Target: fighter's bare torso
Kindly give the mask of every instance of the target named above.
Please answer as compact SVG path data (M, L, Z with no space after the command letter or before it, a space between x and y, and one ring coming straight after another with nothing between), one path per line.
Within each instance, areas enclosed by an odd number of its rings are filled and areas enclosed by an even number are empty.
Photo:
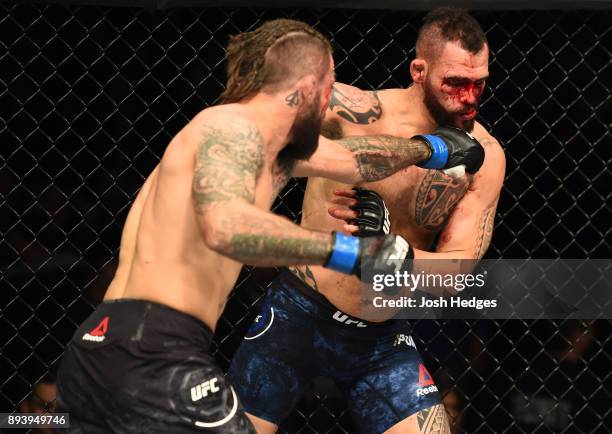
M192 202L192 186L194 179L196 146L202 141L202 124L218 117L254 118L244 107L237 105L226 105L209 108L201 112L175 136L168 146L159 164L147 179L136 199L126 221L123 232L119 267L104 299L122 298L145 299L161 303L199 318L213 329L243 264L210 250L204 241ZM286 179L279 179L274 160L266 155L265 162L256 182L254 206L267 211Z
M391 232L402 236L415 248L430 251L437 235L442 231L449 215L470 187L471 175L466 175L460 179L453 178L437 170L426 170L412 165L383 180L361 185L380 193L389 209L391 224ZM362 92L360 101L352 100L355 104L351 106L350 97L337 103L345 106L337 108L343 119L333 116L327 118L326 132L334 136L373 135L383 134L409 138L415 134L431 132L433 126L424 124L419 116L415 116L411 101L411 88L405 89L393 89L376 92ZM293 269L304 281L321 293L341 311L360 318L360 281L354 277L343 275L318 266L301 266L298 271ZM344 222L329 215L328 210L333 205L334 191L338 188L352 188L352 186L321 178L309 178L303 204L302 226L310 229L342 231ZM473 134L484 133L483 127L477 126ZM336 93L345 89L342 85L336 84ZM347 94L351 90L346 86Z

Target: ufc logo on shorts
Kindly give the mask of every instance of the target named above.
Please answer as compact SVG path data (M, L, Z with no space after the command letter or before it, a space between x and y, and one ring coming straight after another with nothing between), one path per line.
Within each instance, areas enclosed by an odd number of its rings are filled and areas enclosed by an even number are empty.
M212 394L217 392L221 389L216 386L217 378L214 378L206 381L196 386L191 388L191 397L193 402L197 401L208 396L209 392Z
M416 346L414 342L412 337L410 335L398 334L395 338L393 346L398 346L404 343L408 346L412 347L416 349Z
M368 326L367 325L360 321L353 319L352 319L347 315L340 311L336 311L334 315L333 314L333 319L344 324L349 325L353 324L357 327L363 328Z

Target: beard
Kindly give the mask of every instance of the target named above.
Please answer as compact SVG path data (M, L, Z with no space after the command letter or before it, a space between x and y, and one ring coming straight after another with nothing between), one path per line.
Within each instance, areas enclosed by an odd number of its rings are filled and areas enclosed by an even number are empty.
M320 95L317 95L314 102L306 110L305 114L298 114L290 131L291 141L280 152L277 157L279 165L286 170L292 169L296 161L301 160L308 160L316 150L318 146L319 137L321 130L324 113L322 114L319 109L320 103Z
M452 126L463 129L463 130L471 133L473 130L475 122L475 118L469 119L456 119L462 113L458 112L448 112L440 103L433 91L432 87L429 82L426 81L424 85L424 103L429 112L438 126ZM477 109L478 103L472 108Z

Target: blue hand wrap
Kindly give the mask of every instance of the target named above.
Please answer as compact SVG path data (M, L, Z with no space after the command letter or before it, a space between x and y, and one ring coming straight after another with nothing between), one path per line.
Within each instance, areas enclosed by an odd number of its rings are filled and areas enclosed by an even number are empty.
M360 241L358 237L350 236L335 232L335 236L334 245L330 257L324 267L347 274L353 273L358 258Z
M419 137L425 138L431 146L432 150L432 154L429 160L418 165L421 167L429 169L440 169L444 168L448 160L448 149L443 139L438 136L434 135L423 135Z

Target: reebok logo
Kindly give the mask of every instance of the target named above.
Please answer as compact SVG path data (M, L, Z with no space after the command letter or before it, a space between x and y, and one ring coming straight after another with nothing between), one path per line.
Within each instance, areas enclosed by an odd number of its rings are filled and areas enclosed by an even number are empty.
M398 346L404 343L408 346L412 347L416 349L416 346L414 342L412 337L410 335L398 334L397 334L394 341L393 346Z
M363 328L368 326L367 325L360 321L351 318L347 315L340 311L336 311L333 316L333 319L344 324L349 325L353 324L357 327Z
M191 398L193 402L199 401L199 400L208 396L209 392L212 394L217 392L221 389L216 386L217 381L217 377L211 379L203 382L202 383L191 388Z
M82 340L96 342L101 342L105 340L105 335L108 329L109 316L105 316L102 320L94 329L87 333L83 334Z
M416 396L423 396L434 392L438 392L438 388L434 383L433 379L423 364L421 363L419 366L419 376L418 385L421 387L416 390Z

